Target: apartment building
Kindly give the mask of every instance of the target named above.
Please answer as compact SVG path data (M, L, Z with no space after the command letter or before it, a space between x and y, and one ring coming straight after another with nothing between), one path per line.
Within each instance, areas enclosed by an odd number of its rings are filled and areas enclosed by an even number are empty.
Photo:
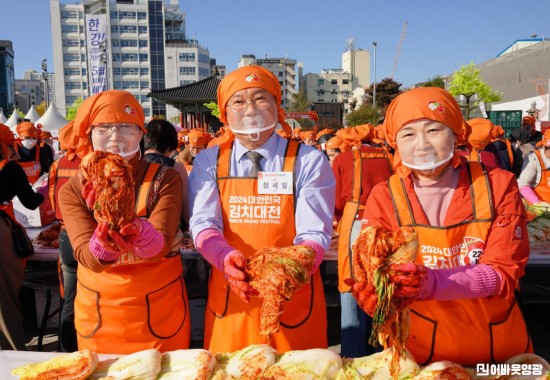
M239 68L244 66L253 65L261 66L272 72L279 80L282 91L282 107L285 108L291 102L292 96L297 93L296 65L297 61L295 59L281 58L272 58L258 59L252 54L246 54L241 56L238 66Z
M147 97L150 89L164 89L194 82L209 77L211 72L209 51L195 40L186 38L185 15L180 9L178 0L50 0L50 13L52 29L55 81L55 104L62 114L76 100L105 89L123 89L132 93L143 106L146 118L156 115L165 115L169 119L178 114L178 110ZM102 23L106 26L104 32L98 31L97 26ZM98 62L93 60L95 53L99 58Z

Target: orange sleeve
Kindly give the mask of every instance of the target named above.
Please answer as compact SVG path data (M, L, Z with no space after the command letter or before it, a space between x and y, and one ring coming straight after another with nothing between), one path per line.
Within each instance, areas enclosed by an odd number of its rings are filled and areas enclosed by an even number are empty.
M496 270L503 276L503 283L501 291L498 297L513 299L515 290L518 286L519 279L524 275L530 249L528 239L526 215L517 184L513 174L501 169L495 169L489 173L489 180L491 184L495 211L495 218L491 226L487 239L485 252L480 259L480 263L491 265Z

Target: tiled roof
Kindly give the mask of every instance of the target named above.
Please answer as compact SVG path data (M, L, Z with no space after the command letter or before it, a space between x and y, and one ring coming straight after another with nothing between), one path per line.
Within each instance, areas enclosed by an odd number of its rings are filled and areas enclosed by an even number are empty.
M151 90L147 96L156 99L161 102L175 106L201 104L217 100L217 89L221 80L218 77L212 76L200 81L177 87L159 90Z

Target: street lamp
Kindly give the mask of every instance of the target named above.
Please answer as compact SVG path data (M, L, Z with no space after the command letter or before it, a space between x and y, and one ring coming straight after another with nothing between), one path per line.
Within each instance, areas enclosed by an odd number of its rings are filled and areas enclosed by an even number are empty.
M377 43L375 42L373 42L374 62L374 71L373 90L373 107L376 107L376 51Z

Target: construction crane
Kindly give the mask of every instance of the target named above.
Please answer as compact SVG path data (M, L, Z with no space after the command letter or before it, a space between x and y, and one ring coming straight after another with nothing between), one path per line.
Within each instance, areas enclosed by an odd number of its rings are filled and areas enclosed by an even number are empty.
M401 35L398 45L396 55L394 60L394 64L391 76L391 79L393 79L395 74L399 59L400 55L401 48L404 40L406 36L406 30L408 22L406 21L403 23Z

